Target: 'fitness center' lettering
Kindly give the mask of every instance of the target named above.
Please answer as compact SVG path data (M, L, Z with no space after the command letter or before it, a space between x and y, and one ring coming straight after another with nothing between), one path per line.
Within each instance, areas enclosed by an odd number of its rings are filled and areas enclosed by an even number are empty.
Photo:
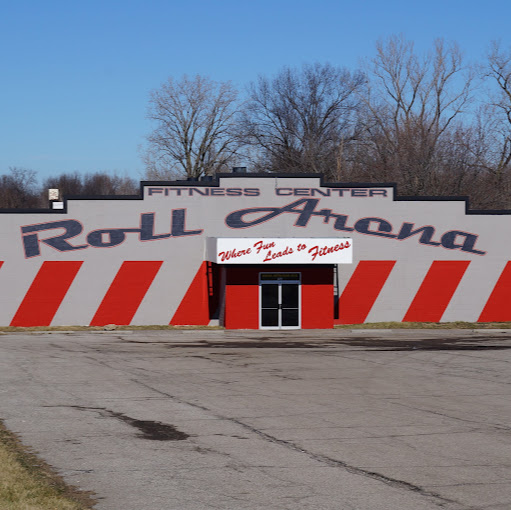
M147 196L178 197L202 196L206 197L223 196L240 197L238 196L251 197L260 196L261 192L259 188L231 188L209 187L147 187ZM387 197L387 189L358 188L275 188L275 195L280 196L341 197Z

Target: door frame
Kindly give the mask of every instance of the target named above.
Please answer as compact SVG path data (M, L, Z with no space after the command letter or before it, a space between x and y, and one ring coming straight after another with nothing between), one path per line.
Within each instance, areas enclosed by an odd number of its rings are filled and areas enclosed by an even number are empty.
M302 315L302 275L300 271L260 271L258 277L258 309L259 329L270 330L292 330L301 329ZM279 307L278 322L278 326L262 326L262 285L269 284L279 284L279 304L281 304L282 288L282 284L298 284L298 325L294 326L282 326L282 308ZM274 279L262 280L262 275L289 275L291 274L296 274L298 278L287 280L279 279L278 276Z

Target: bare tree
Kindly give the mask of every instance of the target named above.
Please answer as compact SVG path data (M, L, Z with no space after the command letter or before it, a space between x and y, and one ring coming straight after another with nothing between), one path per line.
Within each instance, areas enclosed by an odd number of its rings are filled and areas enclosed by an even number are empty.
M354 92L362 88L365 82L364 76L360 73L351 73L345 69L327 64L316 63L311 65L305 65L300 69L285 68L272 79L262 77L250 87L249 98L244 113L241 127L244 139L259 151L258 169L285 172L321 172L330 177L334 174L345 146L357 133L357 103Z
M137 181L127 176L121 176L114 173L100 172L81 174L76 172L72 173L65 173L45 179L43 183L43 189L42 194L46 196L46 190L52 188L59 189L62 196L89 196L112 195L133 195L138 193L139 189Z
M481 104L470 126L465 130L464 137L458 142L463 146L465 158L469 160L471 169L467 172L468 177L464 184L463 194L470 195L472 207L484 209L511 209L511 51L503 51L498 43L493 43L488 53L486 63L483 67L482 76L486 83L486 87L482 88L480 94ZM483 91L488 94L485 100Z
M59 189L61 196L83 195L83 176L77 172L71 173L63 173L57 176L50 176L43 181L41 193L46 200L47 190L50 189Z
M36 171L18 167L10 167L8 173L0 176L0 208L34 208L40 206L37 182Z
M494 42L488 56L488 75L496 87L496 92L492 94L489 103L485 112L487 121L492 123L490 130L494 135L491 145L492 163L491 167L487 165L487 169L498 178L511 170L511 55L511 48L507 52L501 49L498 43Z
M115 173L97 172L90 174L85 174L83 177L83 194L91 196L96 195L133 195L139 193L139 187L137 181L127 176L121 176Z
M144 157L147 169L146 178L167 178L182 175L193 178L211 174L226 169L238 150L239 144L238 137L234 134L235 118L237 110L237 92L230 83L218 83L206 77L197 75L193 78L184 77L179 80L169 79L158 89L151 93L148 110L148 118L155 122L156 127L147 138L148 146Z
M443 141L456 141L461 127L458 121L470 102L472 78L470 70L464 66L461 52L455 44L448 46L440 39L435 42L433 51L421 58L414 51L413 43L406 41L403 37L393 36L387 40L378 42L376 57L370 62L370 84L365 95L360 96L365 108L365 139L357 154L365 157L356 160L364 166L369 179L393 180L399 182L402 193L414 195L430 194L439 191L448 192L440 181L443 165L442 160L449 145Z

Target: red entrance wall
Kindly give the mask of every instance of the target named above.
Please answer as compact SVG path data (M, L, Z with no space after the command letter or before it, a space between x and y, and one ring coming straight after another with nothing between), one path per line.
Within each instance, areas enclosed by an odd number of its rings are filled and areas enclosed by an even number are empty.
M333 328L334 324L334 297L333 274L333 266L308 266L304 271L302 268L302 329L322 329Z
M229 266L225 268L226 274L224 325L227 329L259 329L258 278L259 270L251 266Z
M302 294L301 308L302 316L301 321L303 329L324 329L333 327L334 300L333 291L333 267L320 265L316 266L300 266L267 265L263 266L226 266L226 279L224 325L228 329L259 329L259 272L300 272L302 280L301 290Z

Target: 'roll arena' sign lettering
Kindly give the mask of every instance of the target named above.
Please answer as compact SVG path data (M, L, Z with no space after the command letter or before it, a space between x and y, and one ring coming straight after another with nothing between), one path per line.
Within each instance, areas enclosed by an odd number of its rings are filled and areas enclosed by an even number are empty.
M475 248L478 235L460 230L450 230L436 237L436 230L434 226L418 226L410 222L403 222L397 231L388 220L377 217L366 217L351 221L348 215L335 213L330 209L318 208L319 199L300 199L282 207L252 207L231 212L225 219L225 224L232 229L244 229L256 226L287 214L296 215L294 227L306 227L312 218L321 218L323 223L330 224L335 231L350 232L398 240L404 240L415 236L420 244L481 255L485 256L486 252ZM41 254L40 243L62 252L66 252L84 249L89 247L102 248L110 248L122 244L126 239L126 234L138 234L139 241L150 241L203 234L203 229L185 229L186 209L173 209L170 215L170 232L154 234L155 213L141 213L139 228L113 228L97 229L88 233L84 242L73 244L69 240L82 235L83 227L79 221L73 219L21 226L21 231L25 257L30 258ZM57 234L49 237L41 238L41 232L58 230Z

